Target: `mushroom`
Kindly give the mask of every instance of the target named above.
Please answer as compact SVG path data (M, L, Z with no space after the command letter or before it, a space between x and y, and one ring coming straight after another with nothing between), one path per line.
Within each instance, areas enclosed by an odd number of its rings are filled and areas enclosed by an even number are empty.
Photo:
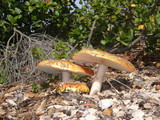
M82 83L61 83L56 89L58 93L65 92L76 92L85 93L89 92L89 88L84 84Z
M105 72L106 71L108 67L110 67L121 70L127 71L129 72L134 71L136 70L134 66L128 61L115 55L102 51L93 49L84 49L82 50L77 53L72 57L74 62L79 63L95 63L99 64L98 69L96 74L90 91L90 95L94 95L95 93L100 91L101 89L102 83L104 78Z
M75 64L69 61L63 60L53 59L50 59L42 61L39 63L38 62L37 69L48 73L54 74L55 73L62 73L62 81L65 82L69 81L70 79L70 72L82 75L92 75L94 74L92 70L80 65Z

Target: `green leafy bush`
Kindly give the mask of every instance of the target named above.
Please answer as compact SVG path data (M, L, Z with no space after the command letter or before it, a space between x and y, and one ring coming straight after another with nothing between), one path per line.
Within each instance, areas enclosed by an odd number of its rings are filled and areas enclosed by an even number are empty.
M7 80L7 71L6 73L3 69L1 70L0 71L0 84L5 83Z
M58 43L54 45L54 52L51 53L51 55L53 58L60 59L66 58L68 54L67 52L69 49L69 48L64 42L60 41Z
M160 27L159 29L160 21L160 15L158 7L158 0L141 1L137 1L131 0L132 1L124 0L120 1L108 0L99 0L85 1L86 4L83 4L84 2L83 0L79 2L84 5L80 8L78 8L75 3L75 0L52 0L45 2L42 0L27 0L23 1L11 0L6 0L1 2L0 9L1 16L0 17L0 32L2 33L0 36L0 41L5 44L10 36L11 36L13 27L17 28L21 31L26 34L37 33L37 32L50 34L54 37L57 37L74 46L75 44L80 49L84 46L92 45L96 48L104 49L113 47L116 43L116 47L119 48L128 46L142 33L140 29L138 29L139 25L145 25L146 33L142 35L144 35L146 39L145 41L148 48L148 50L153 50L158 47L159 49L159 41Z

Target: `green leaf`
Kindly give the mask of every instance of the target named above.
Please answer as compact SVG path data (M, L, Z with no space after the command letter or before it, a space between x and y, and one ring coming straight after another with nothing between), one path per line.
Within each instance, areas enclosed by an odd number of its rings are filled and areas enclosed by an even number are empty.
M106 40L101 40L101 44L104 45L106 45L107 41L106 43Z
M13 16L11 15L7 15L7 19L12 23L15 21Z
M84 19L87 17L83 16L79 18L78 17L79 21L85 20Z
M28 10L29 8L29 12L31 12L36 8L33 6L29 6Z
M28 2L27 0L25 3L26 6L29 6L30 4L29 0Z
M57 16L59 16L60 15L58 11L56 9L55 14Z
M120 42L122 44L126 46L129 46L127 45L129 44L124 41L119 37L117 37L116 40Z
M82 5L84 3L82 2L84 1L80 0L79 3L80 4Z
M35 15L31 16L31 20L34 21L38 20L37 19L37 17L38 16Z
M0 84L2 84L6 82L7 80L7 78L5 77L0 77Z
M23 16L21 15L17 15L17 17L16 15L14 19L17 20L21 18Z
M131 40L133 39L133 35L134 33L132 29L131 28L128 32L128 39Z
M116 11L115 12L116 15L120 13L122 8L121 7L117 7Z
M97 20L100 18L98 17L100 16L96 15L93 17Z

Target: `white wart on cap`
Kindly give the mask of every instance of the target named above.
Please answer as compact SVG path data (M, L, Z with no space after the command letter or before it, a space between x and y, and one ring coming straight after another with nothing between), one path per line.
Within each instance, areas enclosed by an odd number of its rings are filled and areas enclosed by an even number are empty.
M69 61L63 60L53 59L50 59L42 61L39 63L38 62L37 69L51 74L62 73L62 81L65 82L69 81L70 79L70 73L73 73L81 75L92 75L94 74L92 70L80 65L75 64Z
M134 71L136 70L134 66L128 61L122 58L117 56L103 51L92 49L84 49L82 50L77 53L72 57L74 62L79 63L95 63L99 64L99 66L93 83L90 91L90 95L92 95L101 90L102 83L104 78L105 72L106 71L108 66L113 68L125 71L132 72L130 71Z

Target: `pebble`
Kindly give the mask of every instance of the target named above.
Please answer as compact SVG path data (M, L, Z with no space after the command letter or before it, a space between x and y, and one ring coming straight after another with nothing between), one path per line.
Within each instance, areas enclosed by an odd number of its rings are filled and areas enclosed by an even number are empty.
M87 111L91 114L95 114L97 111L97 110L93 108L89 108Z
M41 103L39 107L37 109L35 114L38 116L42 115L44 113L47 102L47 99L44 99Z
M86 114L85 120L97 120L97 116L96 116L92 114L88 114L87 116Z
M133 119L130 120L143 120L144 112L141 110L135 110L135 112L134 110L132 114L133 118Z
M148 117L146 118L144 119L146 120L153 120L152 117Z
M150 103L145 103L144 106L144 108L149 109L153 108L152 107Z
M133 118L129 120L145 120L143 118L139 118L138 116L138 118L136 117Z
M13 106L17 106L16 102L15 102L11 99L6 99L6 102Z
M108 108L112 106L113 104L113 99L103 99L99 101L99 107L103 110Z
M41 110L40 116L35 116L34 119L47 120L113 120L129 120L127 119L134 120L160 120L159 117L160 96L159 91L156 91L155 88L157 86L151 86L152 82L160 80L156 77L157 80L149 78L145 78L141 75L137 76L132 74L131 76L134 80L133 84L139 85L141 81L145 87L139 90L128 89L119 91L119 95L113 90L105 90L101 93L97 93L96 95L92 96L86 94L82 94L82 96L71 98L70 96L67 98L59 96L61 95L54 96L49 96L49 101L46 105L43 110L43 103L41 98L39 94L32 94L30 93L27 95L24 90L21 92L9 92L9 94L0 94L1 101L0 110L0 120L4 117L7 119L17 120L20 112L22 116L23 114L23 118L30 119L33 114L35 115L35 109L42 105ZM23 111L21 112L18 110L17 112L17 106L24 101L26 105L21 107ZM40 98L35 101L32 101L33 98L37 98L40 97ZM134 91L139 95L138 97ZM28 99L27 102L23 100ZM140 78L143 77L143 79ZM43 96L45 95L40 95Z
M63 106L62 105L53 105L52 107L57 109L63 108ZM51 106L50 106L51 107Z
M123 111L119 111L116 115L116 117L123 117L125 114L125 112Z
M43 115L39 117L39 120L51 120L50 116L45 116Z
M123 102L126 106L127 105L130 103L130 100L123 100Z
M68 116L62 112L58 112L53 114L53 118L58 118L56 117L60 118L64 118Z
M128 107L128 109L137 110L138 110L139 106L138 103L137 105L135 101L133 104L132 102L132 105Z

